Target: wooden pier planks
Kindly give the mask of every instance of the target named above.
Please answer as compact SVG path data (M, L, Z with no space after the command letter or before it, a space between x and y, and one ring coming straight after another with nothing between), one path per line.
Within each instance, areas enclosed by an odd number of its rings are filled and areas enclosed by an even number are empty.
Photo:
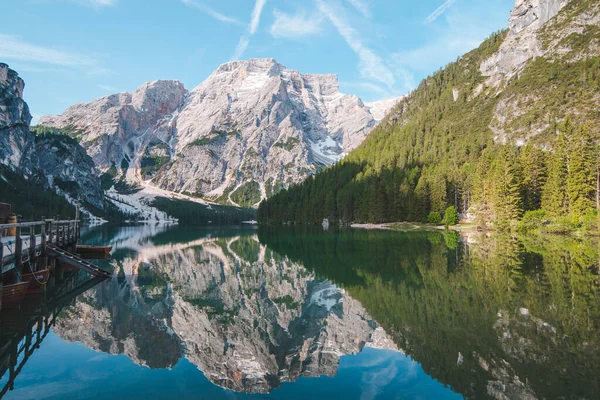
M47 245L47 251L49 255L54 257L60 261L64 263L77 268L91 274L92 275L98 277L110 278L112 275L111 273L96 266L65 250L59 248L53 245Z

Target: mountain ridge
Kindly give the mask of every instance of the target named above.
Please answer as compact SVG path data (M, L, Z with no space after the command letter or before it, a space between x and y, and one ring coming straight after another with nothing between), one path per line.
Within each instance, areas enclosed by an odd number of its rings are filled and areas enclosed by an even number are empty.
M73 105L60 116L43 116L38 125L72 130L74 136L86 149L100 170L106 171L114 167L118 178L133 184L150 183L168 191L198 195L229 204L251 206L281 189L302 180L326 166L335 163L360 143L394 103L395 99L366 104L357 96L340 94L337 75L304 74L288 69L271 58L229 62L222 64L204 81L188 92L179 81L149 81L130 93L121 93L102 97L91 102Z

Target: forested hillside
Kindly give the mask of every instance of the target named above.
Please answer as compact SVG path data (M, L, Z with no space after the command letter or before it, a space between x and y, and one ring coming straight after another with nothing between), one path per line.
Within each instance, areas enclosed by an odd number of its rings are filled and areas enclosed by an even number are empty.
M320 223L324 217L334 221L357 222L425 221L431 212L443 213L449 205L483 224L505 225L520 219L528 211L542 210L534 214L527 214L528 220L570 215L568 223L580 226L596 214L598 157L597 144L599 121L597 93L600 89L600 61L597 50L600 39L600 30L594 25L572 30L576 20L581 25L581 15L597 12L598 6L588 1L574 0L539 34L553 50L542 57L533 58L513 77L495 81L481 73L482 64L498 51L510 31L494 33L481 46L421 82L418 88L396 107L362 145L341 162L299 185L283 191L262 204L259 209L259 221L277 223L293 221L300 223Z

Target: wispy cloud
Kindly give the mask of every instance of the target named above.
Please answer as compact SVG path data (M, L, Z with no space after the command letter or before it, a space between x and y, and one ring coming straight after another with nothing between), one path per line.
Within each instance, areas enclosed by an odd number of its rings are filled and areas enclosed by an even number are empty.
M349 46L357 55L359 59L359 70L362 77L369 80L380 82L389 87L395 86L395 79L393 74L387 67L383 59L379 56L365 44L359 32L355 30L348 20L346 19L344 11L341 9L332 7L329 3L329 1L317 0L318 9L329 19Z
M216 11L200 1L190 0L181 0L183 4L197 9L216 20L226 23L230 24L243 25L243 23L237 19L232 17L228 16Z
M112 93L116 93L120 91L116 88L112 86L102 84L98 84L97 87L103 90Z
M371 18L372 14L371 13L370 2L366 0L346 0L355 8L366 18Z
M76 0L83 3L88 3L93 6L99 7L106 6L112 6L117 4L118 0Z
M344 81L338 82L345 92L345 88L352 90L352 91L359 90L375 94L379 97L384 98L389 97L393 97L395 94L391 91L371 82L360 81L354 82Z
M119 0L66 0L72 2L70 3L75 3L80 5L89 7L97 9L105 7L113 6L117 5L117 4Z
M274 9L273 13L275 20L270 29L271 35L276 38L295 39L299 39L303 37L317 34L322 31L322 18L316 15L309 17L303 12L291 15Z
M442 5L426 18L425 22L427 23L431 23L437 19L439 17L457 1L458 0L446 0Z
M102 67L92 67L94 68L87 69L86 74L92 76L104 76L113 75L114 71L110 69Z
M232 62L233 61L241 59L243 55L247 49L249 45L251 36L255 34L259 28L261 15L267 0L256 0L251 16L251 20L247 30L241 37L231 58Z
M258 28L260 23L260 19L262 12L267 0L256 0L255 6L252 12L252 16L250 25L249 30L251 35L255 34Z
M52 48L34 45L26 42L19 37L12 35L0 34L0 59L16 60L20 61L41 63L67 67L74 67L93 66L97 64L97 60L92 57L87 55L74 53L58 50Z

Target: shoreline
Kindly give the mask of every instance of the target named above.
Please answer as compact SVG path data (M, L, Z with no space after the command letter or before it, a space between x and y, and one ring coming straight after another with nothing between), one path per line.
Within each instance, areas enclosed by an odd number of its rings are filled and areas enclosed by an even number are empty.
M358 224L360 223L349 224L350 228L368 230L382 230L406 232L422 230L423 231L435 231L446 230L445 225L436 225L422 224L410 222L393 222L391 223L384 223L378 224L370 223ZM460 232L472 232L477 230L472 224L458 224L460 225L449 226L448 229Z

